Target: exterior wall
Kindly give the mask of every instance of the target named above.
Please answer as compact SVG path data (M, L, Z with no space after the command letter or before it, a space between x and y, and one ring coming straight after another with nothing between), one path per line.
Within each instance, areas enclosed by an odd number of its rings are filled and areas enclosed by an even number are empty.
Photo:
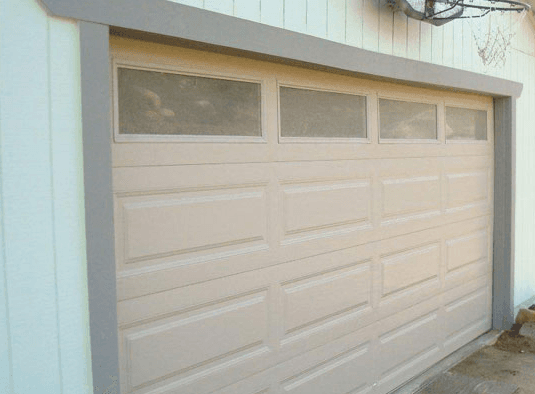
M2 0L0 6L0 235L0 393L92 393L88 320L81 121L80 116L80 79L78 26L76 22L49 17L35 0ZM481 70L480 64L465 23L457 21L438 28L393 13L373 0L182 0L182 3L288 29L379 52L470 70ZM524 92L518 103L517 158L516 258L515 305L535 294L535 246L531 238L535 231L535 181L531 174L534 164L535 136L531 127L534 123L535 75L534 28L525 20L522 32L515 40L513 54L504 70L492 74L524 83Z
M524 83L524 90L517 104L517 147L516 210L515 227L516 231L515 264L515 285L514 304L518 305L531 297L535 295L535 245L533 241L535 232L535 180L533 173L535 166L535 158L533 154L535 150L535 135L534 131L535 115L533 109L535 105L535 45L533 41L534 33L532 26L526 26L523 35L517 37L512 56L512 62L511 79Z
M386 4L386 0L170 0L175 2L303 33L373 51L480 73L485 72L477 52L477 48L472 37L468 21L459 20L437 27L408 18L400 12L393 12ZM515 306L535 294L535 244L532 240L535 229L535 180L531 174L535 165L535 135L531 126L535 123L535 113L532 109L535 103L535 29L527 17L520 26L512 44L512 53L504 67L498 70L488 70L489 75L524 83L524 90L517 104L517 179L515 269Z
M2 0L0 7L0 268L0 393L92 393L86 274L82 139L80 113L80 78L78 30L76 22L50 18L35 0Z

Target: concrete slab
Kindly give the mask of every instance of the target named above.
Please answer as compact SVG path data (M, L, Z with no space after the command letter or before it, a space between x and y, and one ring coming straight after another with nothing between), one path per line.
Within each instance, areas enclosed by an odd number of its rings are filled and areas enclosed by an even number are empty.
M518 387L514 384L484 380L479 378L463 375L455 375L447 372L440 375L428 385L417 392L417 394L512 394L517 393Z
M425 387L438 376L448 370L480 349L486 346L492 346L497 340L501 333L501 331L493 330L477 338L476 339L450 355L402 386L394 390L390 394L413 394L423 387Z
M487 381L493 381L516 385L522 390L517 393L530 394L535 394L535 354L528 352L521 353L515 349L514 351L501 350L494 346L489 346L480 350L469 357L448 371L455 375L462 375Z

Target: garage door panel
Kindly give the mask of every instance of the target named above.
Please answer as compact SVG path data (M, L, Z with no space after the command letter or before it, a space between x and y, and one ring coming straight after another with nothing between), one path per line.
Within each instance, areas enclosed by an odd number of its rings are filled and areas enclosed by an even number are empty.
M476 232L463 235L463 236L446 240L447 269L448 273L467 265L482 260L487 260L488 254L488 234L486 229L483 229Z
M395 369L378 381L376 387L377 392L382 393L387 393L402 385L408 381L408 377L414 377L426 370L431 366L441 360L445 355L438 347L432 347L416 355L412 358L405 360L403 364L397 369Z
M112 158L114 167L131 167L161 165L174 166L172 165L194 164L215 163L236 163L265 162L269 161L269 149L268 144L264 143L241 144L237 143L232 144L226 143L210 143L194 145L195 144L175 144L154 142L146 144L123 142L125 143L117 143L112 145Z
M210 250L224 246L241 246L258 241L266 241L266 205L265 190L259 189L224 190L210 193L172 194L167 196L126 198L122 205L122 216L125 222L117 224L124 226L124 249L126 262L162 255L187 253L191 251Z
M192 369L205 369L212 364L226 362L240 357L264 354L268 352L267 341L267 316L266 291L218 303L208 308L152 323L148 326L134 327L125 332L127 374L131 388L147 384L159 379L178 375Z
M481 335L487 332L491 329L491 318L487 318L478 321L468 326L464 329L453 335L445 340L444 344L444 348L445 354L449 354L458 349L467 343Z
M475 292L467 295L450 303L445 306L446 320L446 333L448 337L451 337L472 323L476 321L484 319L487 315L487 287L482 287Z
M381 321L378 326L379 335L377 352L378 356L377 367L378 371L377 386L379 392L386 393L406 381L407 376L413 376L426 368L443 357L440 347L441 335L440 296L432 297L396 313L392 314Z
M385 179L381 180L382 192L382 224L385 225L394 222L413 220L431 216L440 215L440 179L438 175L431 175L433 176L405 177Z
M113 192L121 195L130 194L144 194L169 193L170 191L181 192L205 190L203 191L243 188L248 186L252 187L269 184L270 178L270 168L268 164L254 163L238 164L214 165L210 164L191 166L154 166L113 168L112 172L113 178Z
M137 135L137 143L112 140L114 212L117 271L117 304L122 392L137 394L325 394L386 393L491 327L493 184L492 98L404 86L197 51L120 41L116 49L112 44L114 75L118 65L152 70L158 62L168 73L228 80L250 80L262 87L261 131L254 140L229 135L212 137L195 135L165 136L167 142L156 141L166 130L156 123L152 130L157 136ZM288 114L289 105L279 98L279 85L322 91L317 97L333 97L333 92L366 97L366 108L355 114L360 139L352 138L351 122L344 125L346 136L329 129L327 118L321 120L321 139L309 135L310 122L317 114L303 107L298 122L281 131L280 113ZM423 125L422 135L438 135L434 141L410 140L396 128L391 128L390 141L380 140L379 96L436 108L436 124ZM450 107L487 110L488 140L475 141L446 139L445 99ZM455 138L472 138L462 125L450 121ZM341 107L326 100L325 113L337 113ZM400 123L411 123L408 114L398 113ZM179 125L188 115L171 120ZM165 105L179 109L177 101ZM212 119L223 119L221 110Z
M342 182L319 182L308 184L294 184L284 185L282 190L283 218L283 227L285 236L315 232L320 232L325 229L329 230L369 224L371 217L371 184L370 180L355 179Z
M281 382L282 392L296 394L317 394L330 393L334 394L361 393L369 392L369 384L368 380L363 373L371 361L371 355L369 344L347 351L341 354L336 357L329 359L314 367L294 377Z
M117 273L117 297L119 301L182 287L251 270L262 268L273 263L273 256L268 245L263 242L240 248L233 247L220 249L211 253L191 253L184 256L174 256L152 260L147 260L137 263L131 263L132 268L128 267Z
M370 262L361 263L331 272L316 275L305 279L297 280L282 285L284 298L285 333L290 333L296 330L302 329L313 324L350 311L370 305L371 275L371 267Z
M491 274L491 270L489 267L489 261L485 259L467 265L446 274L445 281L445 289L448 290L460 286L468 281L470 281L479 278L487 277Z
M371 386L374 378L370 368L373 364L372 343L371 339L375 328L374 324L365 328L337 338L333 338L329 344L308 351L281 364L275 373L279 387L278 393L348 393L359 392Z
M399 369L403 367L410 360L420 358L438 351L439 336L438 309L429 314L422 316L391 331L381 335L379 339L381 359L380 365L381 377L388 380L389 375L397 374Z
M446 203L447 211L451 211L468 209L475 205L481 205L488 206L489 200L489 192L488 181L489 175L488 171L483 171L479 171L458 173L452 174L446 174Z
M215 280L207 281L198 284L181 287L165 291L161 291L139 297L132 298L118 301L118 325L123 328L142 322L184 313L210 305L216 305L227 299L235 299L259 292L268 287L274 279L273 273L264 271L261 275L256 271L230 276Z
M381 259L382 269L382 298L418 285L431 280L438 278L440 262L440 243L436 242L429 244L423 245L391 255L385 256Z

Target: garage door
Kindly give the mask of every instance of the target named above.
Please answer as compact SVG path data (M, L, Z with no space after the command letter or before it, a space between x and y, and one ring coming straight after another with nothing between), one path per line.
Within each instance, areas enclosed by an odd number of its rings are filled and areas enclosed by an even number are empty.
M213 53L113 38L111 44L113 59L114 134L112 140L121 390L125 393L329 394L386 393L490 328L491 312L493 149L492 98L406 86Z

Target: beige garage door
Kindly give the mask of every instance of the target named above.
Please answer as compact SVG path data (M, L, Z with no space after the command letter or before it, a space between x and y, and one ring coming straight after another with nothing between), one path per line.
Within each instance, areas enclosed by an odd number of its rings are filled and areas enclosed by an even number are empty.
M490 328L491 312L493 149L492 98L391 84L241 58L114 38L111 43L113 56L114 132L112 138L121 387L123 393L329 394L386 393Z

